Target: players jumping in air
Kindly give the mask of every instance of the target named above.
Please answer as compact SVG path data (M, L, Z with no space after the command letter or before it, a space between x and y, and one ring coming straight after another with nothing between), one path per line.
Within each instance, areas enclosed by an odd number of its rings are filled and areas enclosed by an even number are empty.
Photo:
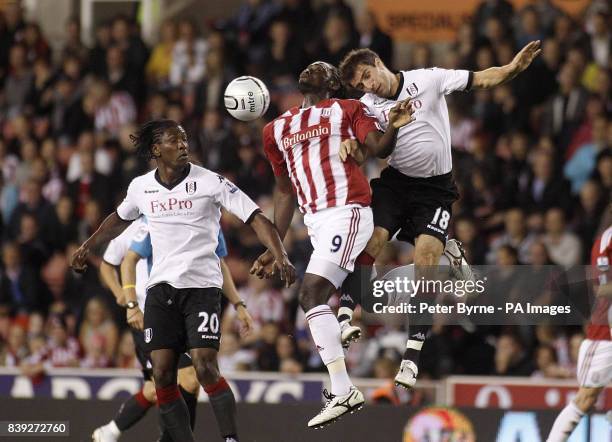
M299 88L304 96L303 106L292 108L268 124L263 130L264 150L272 166L276 179L276 188L274 194L274 221L283 239L291 222L297 201L314 248L301 286L299 301L305 313L313 339L331 378L331 393L324 391L327 401L322 411L308 422L308 426L318 428L334 421L346 413L359 409L364 403L364 395L353 386L346 369L340 338L340 326L327 302L354 267L358 256L364 248L373 231L370 191L367 181L355 161L342 162L338 155L342 139L355 138L377 154L387 156L393 148L399 128L412 121L412 110L408 100L399 103L389 110L389 123L383 135L376 120L358 100L336 99L342 88L338 69L327 63L315 62L307 67L299 76ZM273 259L269 251L258 258L250 271L260 276L270 276Z
M398 238L415 244L414 259L418 277L431 274L432 267L438 264L444 252L460 277L471 278L471 272L458 242L447 241L452 204L459 197L452 175L450 125L445 96L455 91L468 91L475 88L491 88L507 82L526 69L540 52L540 41L535 41L526 45L509 64L477 72L431 68L394 73L386 67L377 54L369 49L352 50L340 64L341 79L349 87L363 94L361 101L376 118L382 127L389 125L389 114L399 101L411 100L414 110L415 121L399 130L396 146L390 152L387 168L383 170L380 177L372 180L372 207L374 214L374 232L366 247L361 262L372 264L388 240L398 232ZM410 326L409 337L401 366L395 380L397 384L410 389L416 381L420 351L431 326L426 323ZM350 325L353 310L360 301L359 290L352 289L362 280L358 271L345 280L343 291L351 296L342 296L339 314L346 342L357 333ZM341 154L362 158L366 152L354 141L345 141Z

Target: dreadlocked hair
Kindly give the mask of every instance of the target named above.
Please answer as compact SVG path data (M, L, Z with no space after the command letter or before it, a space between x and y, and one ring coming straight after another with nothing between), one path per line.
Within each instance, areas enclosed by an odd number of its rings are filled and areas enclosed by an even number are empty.
M179 126L178 123L173 120L167 119L162 119L160 120L152 120L142 125L136 134L130 134L130 139L134 146L138 157L148 160L154 158L152 150L153 145L160 142L162 137L166 130Z

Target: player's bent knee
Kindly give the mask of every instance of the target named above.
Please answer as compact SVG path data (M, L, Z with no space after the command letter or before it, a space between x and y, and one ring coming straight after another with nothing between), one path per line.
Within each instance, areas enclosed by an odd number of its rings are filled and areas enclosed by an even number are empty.
M319 305L326 304L334 289L333 285L323 277L307 273L306 272L302 285L300 293L298 298L300 305L303 309L306 312Z
M200 391L200 384L197 377L195 369L193 366L189 366L178 370L178 381L180 386L189 393L196 394Z
M386 229L376 227L373 232L372 236L368 242L365 250L368 254L374 258L378 256L388 241L389 237L389 234Z
M171 385L176 383L176 378L174 373L172 370L163 368L161 367L157 368L153 367L153 376L155 383L156 388L163 388Z
M206 385L218 382L219 374L216 360L217 356L217 351L210 348L193 349L191 354L196 376L200 384Z
M574 402L579 409L585 413L590 411L594 406L597 400L598 396L602 389L600 388L589 388L581 387L578 392L575 398L574 397Z

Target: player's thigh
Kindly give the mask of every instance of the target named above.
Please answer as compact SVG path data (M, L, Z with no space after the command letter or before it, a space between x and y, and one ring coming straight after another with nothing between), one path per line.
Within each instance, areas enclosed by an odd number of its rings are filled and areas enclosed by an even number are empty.
M221 307L221 289L214 288L207 288L187 289L182 293L181 310L183 314L187 345L187 349L204 348L211 348L218 352L221 335L220 325ZM193 353L190 352L194 365L196 362L193 358Z
M185 339L182 316L177 306L177 289L167 284L158 284L148 289L145 307L144 320L144 332L145 350L149 352L162 349L173 349L177 354L183 351L185 347L184 342Z
M385 229L391 237L403 226L408 215L405 209L409 194L405 191L403 182L400 182L399 177L395 177L399 172L392 174L385 168L380 178L371 179L372 199L371 207L373 211L374 225Z
M322 261L328 261L349 272L353 270L356 258L365 248L373 233L373 217L372 210L368 207L353 205L326 209L318 213L306 215L305 220L311 234L313 248L312 259Z
M580 346L577 369L577 376L580 387L599 388L608 385L612 380L612 341L585 339Z

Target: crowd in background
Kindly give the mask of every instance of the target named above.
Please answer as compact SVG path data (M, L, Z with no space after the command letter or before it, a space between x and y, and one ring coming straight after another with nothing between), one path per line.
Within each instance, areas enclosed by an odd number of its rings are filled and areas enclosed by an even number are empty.
M289 107L301 103L295 79L309 61L324 60L337 65L352 48L369 47L378 52L385 63L400 70L427 67L480 70L510 62L517 51L530 40L542 40L542 54L527 71L505 86L448 96L455 176L462 197L453 208L452 235L463 242L470 263L507 267L517 264L572 266L586 264L612 192L612 28L607 3L595 1L578 17L569 17L547 0L537 0L518 10L505 0L484 0L450 45L412 44L409 59L394 59L394 41L379 28L372 12L357 14L341 0L324 1L315 9L309 0L248 0L228 20L197 23L184 18L162 22L157 44L149 48L141 38L138 24L128 16L118 16L108 22L96 23L94 46L83 45L78 19L67 21L62 49L54 52L38 24L26 19L18 3L8 5L0 17L0 227L2 251L0 277L0 365L19 366L34 377L49 367L134 367L138 365L123 313L96 273L102 251L91 257L87 273L79 275L68 268L69 257L122 198L130 180L150 167L135 156L129 137L142 122L162 117L179 121L187 131L193 161L227 176L248 193L270 216L274 178L261 148L262 125ZM241 339L230 307L225 315L219 361L222 372L257 370L293 373L321 370L321 360L312 345L297 303L298 285L286 290L274 281L259 281L247 271L262 249L251 229L227 214L221 223L229 246L228 265L257 325L253 335ZM437 378L450 373L573 377L583 328L541 325L523 333L501 327L476 328L437 325L425 346L420 376ZM363 326L369 337L352 346L347 357L352 374L385 378L395 371L407 338L403 328ZM231 118L223 108L223 91L230 80L245 73L265 80L273 100L265 118L248 124ZM307 232L297 212L285 244L299 273L303 273L311 250ZM386 248L378 264L410 264L413 247L394 241ZM377 177L385 161L370 160L364 167L369 177ZM505 287L511 292L519 282L509 278Z

